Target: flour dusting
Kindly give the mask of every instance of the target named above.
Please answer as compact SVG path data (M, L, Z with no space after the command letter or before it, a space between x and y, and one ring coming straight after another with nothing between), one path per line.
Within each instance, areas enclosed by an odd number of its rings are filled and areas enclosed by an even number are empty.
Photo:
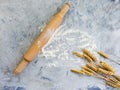
M64 27L66 26L61 26L56 32L53 36L49 43L44 47L42 51L44 56L49 57L55 57L67 60L72 59L71 56L70 56L73 51L81 51L81 49L86 48L90 49L91 50L95 50L96 48L96 46L92 37L86 32L84 32L78 29L68 29Z

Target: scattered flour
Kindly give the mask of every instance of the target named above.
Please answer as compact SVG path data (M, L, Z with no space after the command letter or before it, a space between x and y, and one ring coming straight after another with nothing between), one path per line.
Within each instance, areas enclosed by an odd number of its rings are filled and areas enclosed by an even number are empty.
M42 50L44 56L47 57L54 57L61 58L67 60L71 59L71 56L70 56L73 51L81 51L81 49L86 48L90 49L91 50L95 50L96 48L96 46L93 39L89 34L78 29L69 29L65 28L65 26L64 25L60 27L55 33L51 39L48 43Z

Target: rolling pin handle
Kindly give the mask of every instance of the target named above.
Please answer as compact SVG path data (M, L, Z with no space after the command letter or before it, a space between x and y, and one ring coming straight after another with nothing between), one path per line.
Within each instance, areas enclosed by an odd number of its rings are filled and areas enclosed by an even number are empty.
M22 72L23 68L24 70L25 68L28 64L29 62L27 60L23 59L15 70L15 74L17 75ZM22 67L22 68L21 69L21 67Z

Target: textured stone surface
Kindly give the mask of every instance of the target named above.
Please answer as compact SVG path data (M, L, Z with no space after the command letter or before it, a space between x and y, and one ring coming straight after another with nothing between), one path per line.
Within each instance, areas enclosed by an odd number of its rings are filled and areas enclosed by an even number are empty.
M117 90L105 85L104 81L95 78L77 75L70 72L70 68L79 68L87 62L72 55L73 51L77 50L81 51L81 48L85 47L90 48L96 55L95 50L102 50L109 54L117 60L120 60L120 40L119 42L120 36L120 0L0 0L0 90ZM55 13L58 12L63 5L67 1L71 3L71 9L65 17L63 23L54 36L54 37L45 47L42 54L40 53L36 58L24 71L21 75L17 76L14 75L13 72L18 63L20 62L24 54L34 40L39 34L41 30ZM114 67L118 74L120 74L119 70L120 66L119 66L112 62L106 60L110 65ZM104 59L99 57L99 59L105 60Z

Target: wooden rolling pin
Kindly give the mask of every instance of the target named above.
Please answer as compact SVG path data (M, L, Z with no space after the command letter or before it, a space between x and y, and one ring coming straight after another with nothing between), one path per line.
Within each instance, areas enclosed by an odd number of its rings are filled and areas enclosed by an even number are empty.
M50 38L58 27L59 27L62 22L65 15L69 9L70 8L70 4L68 3L66 3L60 11L60 12L57 13L47 25L43 30L39 37L37 38L33 44L29 49L24 56L23 60L22 60L15 70L15 74L17 75L21 73L25 68L28 64L30 62L34 60L34 59L37 55L42 49L47 42L48 42Z

